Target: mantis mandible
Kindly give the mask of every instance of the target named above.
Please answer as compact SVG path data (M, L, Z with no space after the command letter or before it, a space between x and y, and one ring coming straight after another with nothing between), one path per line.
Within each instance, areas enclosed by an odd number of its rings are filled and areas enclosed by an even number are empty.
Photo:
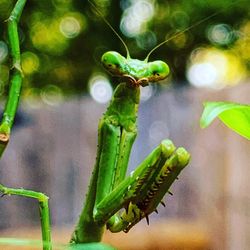
M117 52L111 51L104 53L101 59L104 68L119 79L119 84L114 92L112 99L104 115L100 120L98 128L98 144L97 155L84 206L77 225L70 241L72 245L83 243L101 241L105 226L112 232L128 231L144 217L149 222L149 216L152 212L157 211L157 206L161 203L165 205L162 201L164 195L168 192L170 187L184 167L188 164L190 157L189 153L183 148L176 149L171 140L163 140L142 162L130 175L126 177L127 168L131 149L137 134L137 126L136 122L139 102L140 102L140 87L165 79L169 73L169 67L164 61L158 61L148 62L149 55L163 43L155 47L143 61L131 58L127 46L108 22L108 24L123 43L127 52L126 58ZM51 249L48 197L41 193L29 190L9 188L0 184L0 190L3 194L23 196L38 199L40 207L42 234L44 244L43 249L47 250ZM17 24L26 1L18 0L8 20L8 26L10 44L14 57L20 58L17 28ZM15 69L21 77L20 59L13 63Z

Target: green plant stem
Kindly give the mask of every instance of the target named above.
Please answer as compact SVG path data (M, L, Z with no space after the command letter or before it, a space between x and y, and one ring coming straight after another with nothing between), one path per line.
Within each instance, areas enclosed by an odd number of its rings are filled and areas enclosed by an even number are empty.
M0 192L4 195L14 195L23 196L25 197L37 199L39 203L40 220L41 224L42 232L42 239L44 243L43 246L43 250L50 250L52 249L50 244L51 242L50 221L49 211L48 198L46 195L40 192L36 192L31 190L26 190L21 188L19 189L9 188L4 186L0 184Z
M23 76L21 68L21 61L19 40L18 29L18 23L24 7L26 0L18 0L7 21L8 25L8 36L11 58L12 56L12 67L10 75L10 87L8 96L4 110L3 117L0 126L0 157L4 151L9 140L11 128L12 128L19 101L20 93L22 84L22 80Z

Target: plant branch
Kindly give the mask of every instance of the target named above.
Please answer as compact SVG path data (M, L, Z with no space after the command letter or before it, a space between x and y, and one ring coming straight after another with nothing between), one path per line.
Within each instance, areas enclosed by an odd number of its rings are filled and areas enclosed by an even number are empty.
M2 194L2 196L7 195L15 195L22 196L30 198L37 199L39 203L40 220L41 224L42 232L42 239L44 243L43 246L43 250L50 250L52 249L50 243L51 243L50 222L49 209L48 200L49 198L44 194L43 193L30 190L26 190L22 188L18 189L10 188L4 186L0 184L0 191Z
M5 106L2 120L0 126L0 156L2 155L6 147L10 137L11 128L12 128L15 116L18 106L23 76L21 68L21 61L19 40L18 29L18 23L24 7L26 0L18 0L7 21L8 36L11 58L12 56L12 67L10 75L10 85L8 97Z

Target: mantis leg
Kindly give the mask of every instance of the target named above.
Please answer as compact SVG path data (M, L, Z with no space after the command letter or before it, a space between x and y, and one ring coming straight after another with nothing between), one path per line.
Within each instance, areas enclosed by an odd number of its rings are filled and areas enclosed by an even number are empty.
M180 148L175 151L175 148L171 141L167 140L163 141L142 163L130 176L125 177L130 153L136 134L136 121L139 99L139 88L133 87L125 83L121 83L115 91L111 102L106 112L100 122L98 130L98 146L96 162L93 172L86 199L85 204L78 223L71 239L71 243L95 242L101 240L105 225L113 232L123 231L127 232L132 226L154 211L177 176L189 160L189 155L184 149ZM126 210L124 213L119 213L122 208Z
M132 145L134 141L136 134L132 132L128 132L123 128L119 126L115 126L106 121L104 121L101 126L101 138L102 142L99 150L101 151L100 154L99 162L97 163L99 167L99 174L97 184L96 202L95 205L96 206L124 179L126 174L129 157Z
M39 203L39 207L40 217L42 232L43 246L43 250L50 250L52 249L51 244L50 223L49 208L48 202L48 198L45 194L38 192L37 192L30 190L26 190L21 188L19 189L9 188L4 186L0 184L0 191L2 194L2 196L7 195L15 195L27 197L37 199Z
M190 157L184 148L178 148L175 152L175 148L171 141L165 140L140 164L136 170L116 187L97 207L94 216L95 220L100 221L108 221L107 228L113 232L117 232L121 231L128 232L132 226L133 226L146 216L148 222L148 215L155 211L164 196L168 191L170 187L181 171L188 163ZM107 219L122 208L126 210L122 212L112 221Z
M102 125L101 131L103 132L103 136L104 140L102 144L100 161L99 162L99 175L97 183L96 201L95 205L94 212L95 213L96 208L100 202L110 194L114 188L120 184L124 179L126 174L130 153L132 146L136 136L136 133L132 131L128 131L124 128L119 126L117 127L111 124L105 122ZM115 214L109 219L112 221L117 219Z
M79 221L71 239L71 243L93 242L100 241L104 230L105 222L103 223L96 222L93 217L93 211L95 211L96 207L104 198L110 194L114 187L124 179L126 173L129 156L133 142L136 136L136 133L127 131L119 126L116 126L108 121L106 118L102 118L99 124L98 135L98 149L96 161L90 184L83 211L80 217Z
M136 121L139 99L139 88L132 87L125 83L120 83L116 89L110 104L106 112L99 123L98 132L98 147L96 161L92 175L84 206L77 225L74 231L70 242L75 244L87 242L95 242L100 241L103 233L106 221L104 223L95 221L93 214L97 206L105 197L109 195L112 191L124 178L127 170L127 166L132 145L135 139L137 133L136 126Z

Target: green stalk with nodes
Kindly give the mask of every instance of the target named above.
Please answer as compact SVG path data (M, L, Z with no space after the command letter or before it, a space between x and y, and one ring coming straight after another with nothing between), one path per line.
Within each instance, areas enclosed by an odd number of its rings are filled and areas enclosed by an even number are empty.
M165 79L169 73L169 67L164 61L158 61L148 62L149 55L157 48L168 41L165 41L154 48L143 61L131 58L127 46L108 22L103 18L108 25L123 43L127 52L126 58L114 51L105 52L101 59L104 67L108 72L119 79L118 84L106 112L100 120L98 128L98 145L96 161L92 174L84 206L78 222L70 240L70 249L80 246L81 243L100 242L104 231L105 227L112 232L128 231L145 217L149 224L149 216L153 211L157 212L157 207L162 201L165 194L169 192L170 187L177 178L183 168L188 164L190 157L189 153L183 148L176 149L171 140L164 140L142 162L133 173L126 177L127 168L131 150L137 134L137 116L140 99L140 87ZM13 66L9 96L5 109L3 119L0 126L0 139L2 143L2 152L7 144L16 111L21 88L22 74L20 63L20 52L17 25L26 1L18 0L8 20L8 30ZM18 195L37 199L39 203L43 243L43 250L52 250L51 242L48 197L41 193L29 190L8 188L0 184L0 192L4 195ZM99 14L102 17L94 5L90 2Z
M45 194L38 192L33 191L20 188L20 189L9 188L4 186L0 184L0 191L2 194L2 196L7 195L13 195L22 196L35 199L39 202L39 208L41 225L42 233L42 239L44 243L44 250L48 250L52 249L50 245L51 240L50 229L50 218L49 211L48 198Z
M19 0L16 4L7 21L8 38L9 42L10 53L12 58L12 67L10 75L10 86L8 98L5 107L2 120L0 124L0 156L2 155L8 143L10 136L11 128L12 128L19 101L19 99L21 88L23 75L22 73L21 66L20 47L19 42L18 27L18 23L24 7L26 0Z
M20 19L23 9L26 3L26 0L18 0L11 13L7 21L8 40L9 42L10 54L12 58L12 66L10 74L10 85L8 97L5 106L4 110L3 117L0 124L0 157L1 157L8 143L10 138L11 128L12 128L16 112L18 107L23 77L21 66L21 61L19 40L18 27L18 23ZM39 204L40 219L41 223L42 235L42 239L44 243L43 248L44 250L48 250L52 249L50 244L51 240L50 231L50 220L49 211L48 198L44 193L37 192L30 190L9 188L4 186L0 184L0 191L2 194L2 196L7 195L14 195L27 197L32 198L37 200Z

